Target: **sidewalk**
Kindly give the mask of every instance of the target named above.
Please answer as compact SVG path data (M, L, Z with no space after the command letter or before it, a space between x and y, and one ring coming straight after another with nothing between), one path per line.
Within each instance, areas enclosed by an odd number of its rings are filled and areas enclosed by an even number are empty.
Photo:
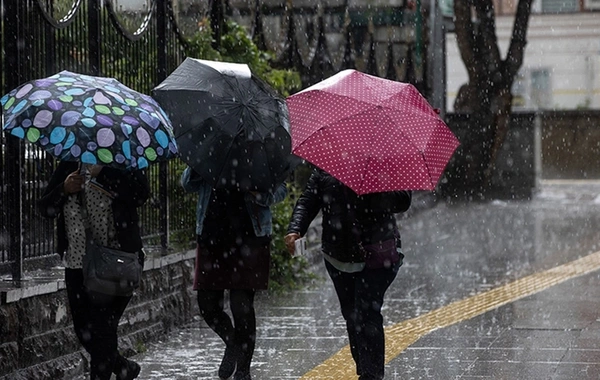
M533 201L476 203L450 206L441 203L400 220L406 262L388 293L384 307L385 325L390 327L386 341L399 352L392 354L386 368L387 379L600 379L600 273L600 259L589 260L582 264L568 264L600 250L600 182L567 183L545 183ZM306 290L282 297L260 294L257 300L257 345L252 370L254 379L296 379L303 378L352 379L353 362L340 354L336 360L325 362L347 344L345 327L332 286L321 265L316 265L317 271L322 279ZM146 352L136 356L143 369L139 379L215 379L224 346L214 333L199 320L188 328L174 333L168 340L151 345ZM312 370L324 362L325 366Z

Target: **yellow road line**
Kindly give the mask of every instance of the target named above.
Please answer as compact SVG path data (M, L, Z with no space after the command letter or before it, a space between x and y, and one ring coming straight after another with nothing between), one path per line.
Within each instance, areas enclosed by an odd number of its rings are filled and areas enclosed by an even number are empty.
M408 347L422 337L435 330L449 326L467 320L504 305L533 294L568 280L600 269L600 251L548 270L527 276L505 285L450 304L415 318L386 327L386 364L394 359ZM341 380L356 379L355 368L350 351L349 346L345 346L330 358L301 377L301 380L323 379L332 380Z

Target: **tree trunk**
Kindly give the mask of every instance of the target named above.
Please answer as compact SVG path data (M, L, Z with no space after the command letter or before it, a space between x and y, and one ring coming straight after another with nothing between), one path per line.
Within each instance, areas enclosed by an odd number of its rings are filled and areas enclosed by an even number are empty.
M458 197L485 198L491 190L496 160L509 130L512 101L511 88L515 77L522 64L532 0L519 0L511 40L506 59L501 60L496 33L494 5L492 0L454 0L455 28L459 50L470 80L461 87L455 101L455 112L466 114L469 125L469 132L461 137L461 143L448 173L448 183L444 186L447 194Z

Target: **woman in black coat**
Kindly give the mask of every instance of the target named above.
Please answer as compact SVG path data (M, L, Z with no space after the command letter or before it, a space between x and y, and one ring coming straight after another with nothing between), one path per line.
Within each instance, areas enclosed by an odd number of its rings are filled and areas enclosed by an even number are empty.
M143 171L128 171L95 165L84 165L84 170L75 162L62 161L53 173L38 205L41 215L48 218L57 218L57 251L65 261L65 280L70 309L75 332L80 342L91 356L90 375L91 380L109 380L113 372L118 380L130 380L139 376L140 366L120 355L117 348L117 332L119 321L131 297L113 296L87 291L83 284L82 260L85 253L86 236L83 216L81 210L81 199L84 198L89 221L95 241L102 245L138 254L143 262L142 241L140 235L137 207L142 206L149 196L149 184Z
M293 254L295 241L306 234L308 227L317 214L322 210L322 249L327 270L333 282L340 303L342 314L346 322L352 356L356 364L359 380L383 379L385 355L383 320L381 310L385 293L395 278L403 259L399 234L394 213L406 212L410 206L412 195L410 191L400 191L370 194L359 196L346 186L324 171L316 169L309 179L306 187L295 206L285 239L288 250Z

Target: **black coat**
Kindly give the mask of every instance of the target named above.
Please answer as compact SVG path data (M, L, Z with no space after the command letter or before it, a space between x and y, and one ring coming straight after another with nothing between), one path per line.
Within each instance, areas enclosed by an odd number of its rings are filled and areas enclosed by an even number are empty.
M137 252L141 250L143 245L141 240L137 208L145 203L149 196L150 190L147 178L142 170L130 171L120 170L104 166L96 178L97 182L115 195L112 204L113 217L120 249L127 252ZM67 197L63 192L64 182L68 175L78 169L78 162L62 161L52 175L42 197L37 203L39 212L43 217L52 218L57 218L57 251L62 257L68 246L68 242L62 210Z
M358 242L369 244L380 242L394 238L394 232L397 228L396 221L394 214L406 211L410 207L412 196L412 191L400 191L368 194L359 196L332 176L322 170L316 169L311 175L303 192L295 206L288 229L288 233L296 232L303 236L314 218L322 210L322 248L325 253L342 262L360 262L365 261L358 247Z

